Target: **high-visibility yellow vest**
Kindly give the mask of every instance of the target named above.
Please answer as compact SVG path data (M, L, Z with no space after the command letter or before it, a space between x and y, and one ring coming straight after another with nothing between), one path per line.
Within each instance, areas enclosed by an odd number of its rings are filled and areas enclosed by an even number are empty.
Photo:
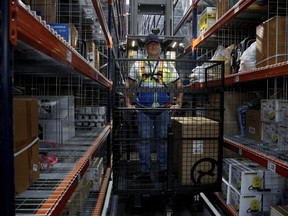
M146 62L142 61L141 60L140 65L141 79L142 77L140 84L140 86L142 82L146 81L149 77L156 82L161 85L165 85L166 86L165 82L163 80L163 61L159 61L159 65L157 71L157 73L155 74L151 74L151 70L149 73L146 72L145 63ZM154 76L157 75L157 78ZM150 82L149 79L148 81Z

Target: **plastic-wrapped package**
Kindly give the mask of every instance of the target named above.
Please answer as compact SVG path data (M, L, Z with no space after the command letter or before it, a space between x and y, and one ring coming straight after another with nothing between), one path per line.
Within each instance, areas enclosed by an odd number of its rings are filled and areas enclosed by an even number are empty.
M238 72L243 72L252 70L256 68L256 42L253 42L243 53L240 58L240 67Z

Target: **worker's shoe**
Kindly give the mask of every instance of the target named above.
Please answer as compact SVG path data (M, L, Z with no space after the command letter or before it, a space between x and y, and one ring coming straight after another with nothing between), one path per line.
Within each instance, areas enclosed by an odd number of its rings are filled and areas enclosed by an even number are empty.
M138 173L134 175L133 175L132 179L134 180L145 181L150 180L150 173L148 172L140 172Z

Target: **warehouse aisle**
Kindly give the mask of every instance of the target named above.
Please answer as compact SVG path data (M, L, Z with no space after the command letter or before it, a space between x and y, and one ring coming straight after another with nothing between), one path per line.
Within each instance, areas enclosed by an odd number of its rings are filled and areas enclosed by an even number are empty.
M139 215L144 216L160 216L167 215L167 212L165 212L165 204L164 197L160 196L144 197L142 201L143 208L134 210L133 205L133 200L128 197L120 197L114 196L112 202L110 211L108 215L111 216L135 216ZM197 216L212 216L214 215L204 202L199 202L192 204L191 195L183 195L175 197L173 205L173 216L192 216L190 215ZM213 205L217 210L221 216L225 216L225 213L221 211L221 209L217 205Z

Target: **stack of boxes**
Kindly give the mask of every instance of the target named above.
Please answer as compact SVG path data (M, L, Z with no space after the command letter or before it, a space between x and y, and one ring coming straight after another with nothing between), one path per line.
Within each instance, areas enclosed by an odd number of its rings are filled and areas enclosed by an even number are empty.
M256 213L266 213L270 211L270 206L275 205L281 203L285 187L285 179L284 177L264 168L257 164L246 159L223 159L223 174L222 197L226 199L226 203L230 205L241 216L253 215Z
M288 137L287 133L288 107L288 100L272 99L261 100L261 119L263 126L263 142L271 146L275 146L277 149L282 150L288 150Z
M101 128L105 126L106 118L106 107L104 106L87 106L85 107L81 107L77 109L76 118L76 128L79 129L89 129L89 130L97 127L100 128Z
M216 8L214 7L206 7L206 9L201 13L199 21L200 35L204 33L212 26L213 26L216 21Z
M202 117L173 117L172 126L174 137L174 153L175 165L174 169L178 176L179 182L183 185L212 185L217 182L218 176L218 158L219 148L218 144L219 128L219 123L216 121ZM200 176L200 172L210 172L209 175ZM193 166L195 169L191 174L191 169L193 170ZM211 168L215 165L214 169Z
M39 146L37 138L38 136L38 111L37 113L38 105L37 100L28 98L15 98L13 102L13 113L14 135L14 163L15 171L14 169L15 181L15 192L19 194L20 193L28 189L29 186L38 179L40 174L39 155Z

